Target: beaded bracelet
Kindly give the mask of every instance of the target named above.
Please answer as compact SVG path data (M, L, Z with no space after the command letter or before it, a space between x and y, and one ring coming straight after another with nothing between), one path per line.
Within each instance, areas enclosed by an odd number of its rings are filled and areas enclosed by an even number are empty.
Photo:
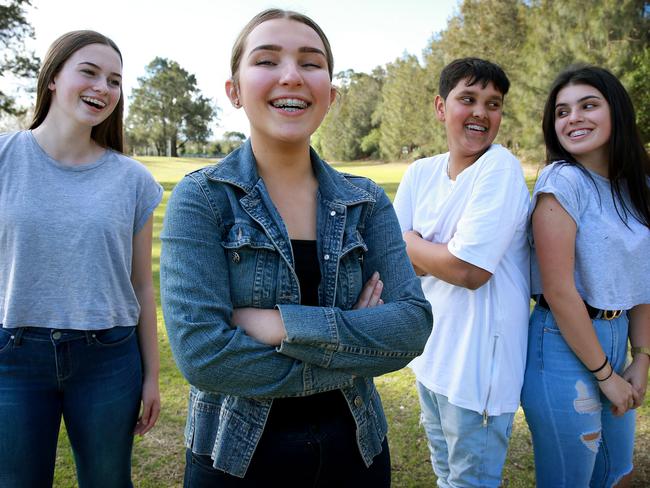
M603 364L598 368L593 370L589 369L587 370L591 373L594 374L600 371L605 368L605 367L608 363L608 361L609 361L607 356L605 356L605 360Z

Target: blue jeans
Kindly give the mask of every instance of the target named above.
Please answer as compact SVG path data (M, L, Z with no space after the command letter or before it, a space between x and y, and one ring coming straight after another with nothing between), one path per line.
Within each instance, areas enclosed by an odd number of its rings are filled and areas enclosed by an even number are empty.
M421 421L425 429L431 454L432 467L437 477L437 483L440 488L455 487L500 487L502 470L505 460L514 417L514 413L507 413L496 416L489 416L486 424L482 414L450 404L446 396L431 391L417 381L417 386L421 409Z
M40 328L0 329L0 464L0 485L4 488L39 488L52 486L57 442L61 418L63 416L75 459L79 488L131 487L130 462L134 428L139 411L142 383L142 371L135 327L116 327L99 331L62 330Z
M532 434L536 471L537 487L610 487L632 470L635 412L631 410L621 417L614 417L610 411L611 403L599 390L598 383L565 342L550 310L536 306L530 318L528 356L522 398L522 405ZM593 325L601 345L615 370L621 374L625 368L628 331L628 316L624 314L614 321L593 320Z

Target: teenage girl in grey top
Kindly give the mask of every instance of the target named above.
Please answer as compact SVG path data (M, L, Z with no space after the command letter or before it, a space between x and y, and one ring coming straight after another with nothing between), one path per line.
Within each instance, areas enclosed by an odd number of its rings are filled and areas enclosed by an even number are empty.
M570 67L556 79L546 104L543 126L549 166L542 172L534 190L532 205L532 234L534 241L532 289L537 305L531 317L527 368L522 396L522 402L533 437L538 486L623 486L631 475L634 432L634 409L643 403L650 361L650 222L649 159L638 134L632 103L620 82L607 70L590 66ZM626 367L628 328L634 361Z
M75 458L79 487L130 487L130 457L134 433L144 434L155 424L159 411L157 329L151 270L152 212L162 198L162 189L143 166L121 154L123 98L121 87L122 57L116 45L107 37L92 31L73 31L58 38L49 49L39 76L34 120L29 131L0 135L0 419L0 487L51 487L60 421L63 416Z

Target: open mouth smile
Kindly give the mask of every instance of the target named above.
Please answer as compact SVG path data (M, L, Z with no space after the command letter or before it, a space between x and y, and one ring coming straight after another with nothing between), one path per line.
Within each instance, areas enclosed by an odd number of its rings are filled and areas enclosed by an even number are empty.
M297 112L306 109L312 104L301 99L295 98L278 98L270 102L270 105L278 109L288 112Z
M87 96L82 96L81 99L82 101L93 108L102 109L106 106L106 103L96 98Z
M477 124L471 123L467 124L465 124L465 128L470 131L475 132L484 133L488 131L488 128Z
M568 134L569 138L575 139L578 138L582 137L589 134L593 130L589 129L586 129L583 128L579 129L571 130Z

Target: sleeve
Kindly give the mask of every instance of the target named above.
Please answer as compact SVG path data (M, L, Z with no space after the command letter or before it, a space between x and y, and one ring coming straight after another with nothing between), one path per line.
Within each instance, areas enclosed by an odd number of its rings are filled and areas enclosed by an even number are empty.
M413 216L414 208L413 201L414 201L412 184L413 180L412 175L415 162L408 167L398 187L393 204L398 220L402 232L408 231L413 229Z
M338 369L359 376L372 377L402 368L421 353L431 331L432 323L431 308L421 289L420 281L415 275L407 255L395 213L386 194L377 187L379 193L377 201L369 212L363 236L368 248L363 264L363 281L367 281L374 271L378 271L384 284L382 296L385 305L357 310L344 310L332 307L310 307L298 305L278 305L287 331L287 337L278 350L288 356L330 369Z
M269 398L306 395L351 385L353 379L349 373L316 367L279 353L275 347L263 344L248 336L241 329L229 326L232 310L228 268L220 237L223 233L222 222L193 176L187 176L178 184L169 200L161 237L162 243L160 266L162 309L173 355L181 372L190 383L201 390L246 397Z
M448 244L448 249L454 256L489 272L494 273L501 259L513 240L516 231L525 229L529 201L528 194L521 168L507 168L488 171L478 177L471 190L472 194L457 225L456 231Z
M163 187L157 182L146 168L142 167L142 173L140 179L136 204L134 224L134 234L137 234L147 221L155 209L161 202L163 195ZM135 162L140 166L142 164Z
M583 204L577 182L575 180L575 172L580 170L564 164L555 164L546 168L540 176L535 186L530 207L531 211L531 215L536 206L538 198L540 194L552 194L564 209L579 226L580 216L583 210Z

